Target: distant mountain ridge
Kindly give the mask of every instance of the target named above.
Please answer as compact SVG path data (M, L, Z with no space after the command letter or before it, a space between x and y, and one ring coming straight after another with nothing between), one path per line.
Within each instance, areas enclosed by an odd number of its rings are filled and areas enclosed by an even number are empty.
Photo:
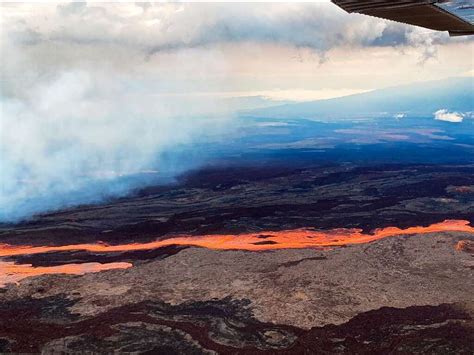
M443 109L460 112L474 112L474 77L459 77L440 80L406 85L377 90L365 93L331 99L281 105L249 111L244 114L246 116L276 118L334 119L345 119L371 117L390 117L401 114L414 117L432 117L434 112Z

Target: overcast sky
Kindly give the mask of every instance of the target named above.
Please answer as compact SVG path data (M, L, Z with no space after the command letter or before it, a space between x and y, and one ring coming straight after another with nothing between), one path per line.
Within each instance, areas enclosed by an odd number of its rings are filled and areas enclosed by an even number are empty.
M91 75L114 76L117 80L130 81L144 94L163 95L202 95L206 93L223 96L265 95L277 99L307 100L313 98L333 96L411 82L465 75L473 71L473 42L466 37L451 39L447 34L355 14L350 15L329 2L312 3L257 3L211 4L193 3L181 4L161 3L113 4L83 3L32 5L25 4L3 5L1 42L2 52L8 54L3 59L4 91L5 95L21 95L23 89L54 78L66 71L82 71Z

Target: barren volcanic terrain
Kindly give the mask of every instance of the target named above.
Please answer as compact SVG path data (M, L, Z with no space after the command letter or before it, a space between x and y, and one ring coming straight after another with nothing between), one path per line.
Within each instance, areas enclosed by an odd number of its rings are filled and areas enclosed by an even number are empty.
M34 353L124 352L171 354L227 353L236 354L279 353L285 354L322 353L472 353L474 305L472 301L474 260L474 167L470 165L338 165L295 167L275 165L262 167L234 166L207 168L184 175L174 184L137 190L134 195L99 205L88 205L39 216L27 222L0 227L0 351Z

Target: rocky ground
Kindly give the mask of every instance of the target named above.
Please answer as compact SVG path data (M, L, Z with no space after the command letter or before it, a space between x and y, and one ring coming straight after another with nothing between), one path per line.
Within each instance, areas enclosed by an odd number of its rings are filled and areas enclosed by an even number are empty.
M467 232L441 232L390 237L365 244L319 249L288 249L254 252L238 250L224 251L193 247L175 247L101 254L82 251L52 252L3 258L11 262L45 267L70 263L127 261L134 264L132 268L81 275L42 275L0 288L0 352L67 354L82 353L196 354L206 353L237 354L281 353L286 354L342 353L353 354L473 354L474 234ZM59 245L103 241L114 244L169 238L176 234L201 234L273 231L304 227L325 230L333 228L360 228L367 232L376 228L427 225L449 219L461 219L474 222L474 166L417 166L361 167L342 165L295 169L276 167L270 169L248 168L209 169L186 176L175 186L147 188L130 197L95 206L85 206L45 215L21 224L0 226L0 243L23 245Z
M455 249L461 240L473 241L474 236L462 233L434 233L384 239L368 244L322 251L312 250L280 250L268 252L216 251L199 248L187 248L163 259L136 263L132 269L109 271L81 276L63 275L47 275L24 280L19 286L10 285L0 292L0 344L2 351L55 353L59 352L90 351L102 353L115 349L145 353L257 353L261 352L306 353L319 349L323 353L381 353L471 353L473 341L473 277L474 261L472 253Z

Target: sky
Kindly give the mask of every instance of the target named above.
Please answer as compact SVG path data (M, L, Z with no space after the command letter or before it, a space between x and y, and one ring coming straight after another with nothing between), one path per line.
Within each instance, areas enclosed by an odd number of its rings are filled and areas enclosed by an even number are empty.
M351 93L412 82L472 74L474 66L472 58L473 43L464 37L451 39L447 34L356 14L348 14L329 2L311 3L180 3L140 3L126 4L103 3L23 4L3 5L2 17L2 51L9 54L3 61L4 89L7 94L18 95L24 88L52 78L67 70L83 71L95 76L97 72L124 80L139 82L145 92L174 98L179 95L244 96L262 95L274 99L306 100L339 96Z
M184 146L204 141L223 140L235 122L236 108L228 99L257 96L272 101L304 101L342 96L402 84L460 76L471 76L474 72L472 37L449 38L448 34L355 14L350 15L326 1L306 3L68 3L2 3L0 17L1 84L0 91L1 114L0 145L2 180L0 203L7 219L28 210L37 211L60 205L66 193L81 191L81 196L89 196L122 194L129 186L112 186L84 193L84 189L94 186L97 180L150 169L154 165L169 172L189 168L189 161L165 161L163 156ZM35 207L31 199L48 200L47 206ZM440 111L439 118L456 119Z

